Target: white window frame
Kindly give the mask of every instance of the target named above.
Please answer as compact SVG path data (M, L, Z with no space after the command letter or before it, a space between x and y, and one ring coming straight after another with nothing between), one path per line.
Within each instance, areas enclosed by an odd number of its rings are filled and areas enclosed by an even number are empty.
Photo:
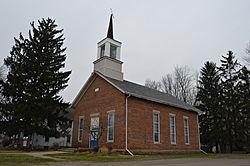
M171 144L176 144L177 137L176 139L177 136L176 135L176 120L175 116L176 118L175 114L169 114L169 118L170 132L170 140ZM174 131L172 131L171 120L172 117L174 120ZM172 141L172 135L174 135L174 141Z
M82 143L83 138L83 134L84 120L84 116L79 116L78 129L78 142L81 143ZM81 126L80 122L81 124L81 118L82 120L82 126ZM80 135L81 132L81 137Z
M158 111L153 111L153 136L154 144L159 144L160 142L160 112ZM157 122L155 122L155 118L154 117L156 113L158 115L158 131L155 130L155 125ZM158 141L155 140L155 134L158 134Z
M115 134L114 136L115 132L114 134L115 126L115 111L109 111L107 112L108 114L107 129L107 142L109 143L113 143L114 142ZM109 122L110 114L113 114L113 119L114 117L113 122L113 126L108 126L110 125ZM113 139L110 139L109 136L110 128L113 127L113 129L112 136L113 134Z
M184 141L186 145L189 145L190 143L190 138L189 123L189 118L185 116L183 118L184 135ZM187 122L187 126L186 127L185 120Z

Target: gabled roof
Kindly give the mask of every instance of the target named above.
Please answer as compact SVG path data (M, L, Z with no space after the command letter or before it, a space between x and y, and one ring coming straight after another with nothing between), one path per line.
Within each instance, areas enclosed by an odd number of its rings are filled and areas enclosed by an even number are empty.
M161 92L157 90L152 89L138 84L128 81L125 80L121 81L106 77L106 78L120 89L122 89L125 93L130 95L136 97L159 103L160 103L175 107L180 108L187 110L192 111L199 113L200 113L200 110L184 102L169 94Z
M120 91L125 94L133 96L139 98L159 103L164 104L175 107L199 113L201 113L202 112L198 109L184 102L169 94L158 91L141 85L128 81L125 80L121 81L110 78L105 76L98 72L94 72L87 81L73 102L71 106L72 107L74 107L78 102L94 79L97 75L99 76L108 82Z

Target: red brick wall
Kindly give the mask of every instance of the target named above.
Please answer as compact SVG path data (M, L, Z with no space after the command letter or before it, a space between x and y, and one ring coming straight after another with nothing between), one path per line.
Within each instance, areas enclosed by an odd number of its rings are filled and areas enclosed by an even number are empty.
M163 150L198 150L199 148L198 130L197 119L197 113L191 112L157 103L133 97L129 97L128 102L128 148L132 150L134 149ZM85 148L89 148L89 136L90 114L99 113L100 115L100 121L104 128L101 139L102 144L106 144L114 149L125 149L125 95L111 85L102 78L98 76L88 88L84 95L75 107L74 117L73 140L73 146L79 146ZM107 133L106 129L107 125L107 112L115 109L115 128L114 135L115 133L114 143L110 144L107 144ZM154 144L153 139L153 110L160 111L160 144ZM176 136L177 138L176 145L171 145L170 140L169 113L175 114L176 120ZM189 117L190 145L185 145L184 140L184 122L183 116ZM83 140L82 144L77 144L79 116L84 116L84 121ZM95 88L99 88L99 92L95 93Z
M78 147L89 148L89 138L90 116L92 114L99 113L100 123L103 127L100 142L101 140L101 144L106 144L111 147L117 149L124 149L125 129L125 95L119 91L99 76L94 80L76 106L73 117L74 118L73 137L73 146ZM107 112L114 110L115 112L114 143L107 143L107 124L108 116ZM84 120L83 139L82 144L78 144L78 132L79 116L84 116ZM99 92L95 93L95 88L99 88Z
M176 150L174 149L183 150L191 149L194 150L198 150L199 148L198 126L197 123L197 113L186 111L176 108L148 101L141 99L130 97L128 101L128 129L129 141L128 145L129 149L151 149L172 150ZM160 144L154 144L153 133L153 110L160 112ZM170 137L169 114L175 114L176 126L176 145L172 145L170 142ZM188 117L189 125L190 144L185 146L184 135L184 122L183 116Z

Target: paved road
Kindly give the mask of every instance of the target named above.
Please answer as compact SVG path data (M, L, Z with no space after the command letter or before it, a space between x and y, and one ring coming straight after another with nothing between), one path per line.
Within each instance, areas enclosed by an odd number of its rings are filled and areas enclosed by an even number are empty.
M189 159L177 159L161 160L141 161L120 162L115 162L95 163L85 163L81 162L69 163L54 163L50 165L53 166L250 166L250 159L205 159L195 158L191 158ZM40 165L38 166L42 166L44 165Z

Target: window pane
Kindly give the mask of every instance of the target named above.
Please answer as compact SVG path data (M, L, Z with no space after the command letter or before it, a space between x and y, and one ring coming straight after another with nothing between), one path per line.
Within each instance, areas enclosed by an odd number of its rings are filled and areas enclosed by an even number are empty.
M159 130L159 124L157 122L154 126L155 133L156 131L158 134Z
M189 144L189 128L188 119L184 119L184 133L185 143L188 144Z
M113 128L109 128L109 133L108 138L109 140L113 140Z
M82 142L83 128L83 118L80 118L79 121L79 125L78 129L79 127L78 132L78 141L81 142Z
M171 117L170 118L170 125L173 126L175 125L175 120L173 116Z
M154 140L155 142L159 142L159 134L157 133L153 134L155 135Z
M154 122L157 123L158 123L159 120L158 113L154 113Z
M81 117L79 124L79 128L82 129L83 127L83 119Z
M174 116L170 116L170 140L172 144L175 144L176 142L176 129L175 126L176 128L175 123L175 117Z
M171 135L171 143L175 143L175 134L173 132Z
M159 119L160 121L159 114L158 112L154 112L153 115L153 121L154 135L154 142L159 143L160 141L160 126Z
M79 141L83 140L82 139L82 130L80 130L79 133Z
M108 117L109 122L108 122L110 127L111 126L112 126L114 122L114 113L112 112L113 113L109 113L109 119Z
M114 112L110 112L109 114L108 112L108 134L107 132L108 138L108 142L113 142L114 140Z

